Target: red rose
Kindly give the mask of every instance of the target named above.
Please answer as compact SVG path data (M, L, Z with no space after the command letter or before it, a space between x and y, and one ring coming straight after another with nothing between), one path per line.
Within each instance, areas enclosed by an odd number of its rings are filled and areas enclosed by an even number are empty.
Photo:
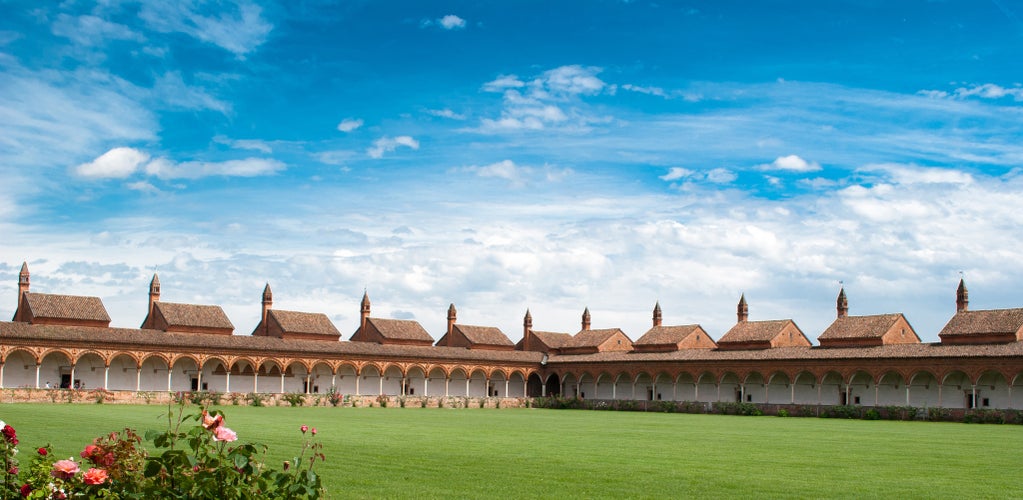
M32 487L28 484L24 484L20 489L20 493L22 497L28 497L32 491Z
M15 466L12 466L9 470L8 468L8 473L11 475L17 475L19 471L19 468Z
M39 455L44 456L48 455L48 452L46 448L44 447L42 447L37 449L37 451Z
M17 445L16 433L14 428L7 423L0 431L6 440L11 443Z
M83 451L79 454L83 458L90 459L102 451L98 446L94 445L87 445Z

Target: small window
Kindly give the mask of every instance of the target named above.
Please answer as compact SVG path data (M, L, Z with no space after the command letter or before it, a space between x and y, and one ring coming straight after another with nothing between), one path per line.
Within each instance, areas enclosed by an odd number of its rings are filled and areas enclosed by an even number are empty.
M855 396L854 399L854 404L857 405L861 404L861 400L860 396Z
M752 402L752 394L746 394L746 401L748 402Z
M982 406L985 407L989 407L990 405L990 399L988 398L982 398Z
M621 345L621 343L622 343L620 339L617 341L618 346L619 345Z

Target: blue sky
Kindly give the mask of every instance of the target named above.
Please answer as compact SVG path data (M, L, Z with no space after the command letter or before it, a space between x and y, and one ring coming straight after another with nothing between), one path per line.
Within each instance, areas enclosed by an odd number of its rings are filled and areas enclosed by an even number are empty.
M244 335L258 323L261 286L271 283L277 308L327 313L346 336L355 330L362 291L368 289L376 316L418 319L438 339L443 333L447 304L456 303L461 323L497 326L517 340L527 306L538 330L575 332L584 306L591 308L594 328L621 327L635 340L647 330L654 301L661 301L666 324L700 324L717 338L734 323L735 302L745 292L753 319L793 318L812 340L831 322L840 280L848 291L852 315L904 312L925 341L932 341L954 310L954 288L964 272L976 308L1019 307L1023 170L1023 10L1014 2L514 2L106 2L0 2L0 231L1 315L13 315L19 264L28 260L36 291L101 296L118 326L138 326L145 315L146 284L159 271L166 301L221 304Z

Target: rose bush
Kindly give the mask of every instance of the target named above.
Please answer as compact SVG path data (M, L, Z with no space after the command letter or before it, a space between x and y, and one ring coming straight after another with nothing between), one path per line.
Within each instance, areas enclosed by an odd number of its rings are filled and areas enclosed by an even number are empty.
M224 414L205 410L198 414L186 415L182 404L177 410L167 410L168 429L162 432L148 431L145 438L157 452L150 455L142 445L143 440L132 428L98 437L78 454L81 460L53 458L50 445L37 448L28 471L20 471L16 457L18 440L14 428L0 420L0 452L4 467L0 475L0 499L28 498L35 499L100 498L115 499L191 499L195 498L240 499L260 498L281 499L319 498L324 494L320 478L314 471L316 462L325 460L321 444L305 440L298 457L284 463L280 471L261 462L267 447L249 443L237 445L238 434L224 425ZM194 426L184 425L190 421L199 422ZM308 427L302 426L303 435Z

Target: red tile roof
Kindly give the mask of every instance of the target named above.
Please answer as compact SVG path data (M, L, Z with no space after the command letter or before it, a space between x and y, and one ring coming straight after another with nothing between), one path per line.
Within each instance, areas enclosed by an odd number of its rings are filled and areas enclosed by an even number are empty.
M426 341L433 343L434 339L429 334L417 321L411 320L385 319L381 318L367 318L367 323L375 328L384 339L405 340Z
M513 347L514 343L499 329L495 327L487 327L455 324L454 328L458 330L473 345L506 346Z
M580 331L561 347L566 348L597 347L617 333L625 334L617 327L612 329L593 329Z
M1023 308L1015 308L1013 309L981 310L959 312L952 317L939 333L939 337L953 336L982 335L998 334L1003 335L1015 335L1023 326Z
M154 308L158 310L170 327L206 328L225 329L234 329L234 325L230 321L220 306L185 304L165 302L154 302Z
M549 348L556 349L563 347L572 340L572 335L568 333L553 332L532 330L531 332L534 337L538 339Z
M678 326L659 326L653 327L649 330L641 337L633 343L634 346L651 345L677 344L701 327L698 325L680 325Z
M330 336L339 338L341 334L325 314L321 313L311 313L271 309L268 311L268 317L272 317L281 327L285 333L295 333L312 334Z
M856 339L881 338L903 315L899 313L877 315L859 316L848 316L836 319L818 338L819 340L840 339Z
M718 342L718 344L726 343L755 342L769 342L777 336L792 320L769 320L767 321L743 321L738 323L729 330Z
M101 300L96 297L34 293L28 292L25 296L33 317L37 318L94 321L109 323L111 320Z

